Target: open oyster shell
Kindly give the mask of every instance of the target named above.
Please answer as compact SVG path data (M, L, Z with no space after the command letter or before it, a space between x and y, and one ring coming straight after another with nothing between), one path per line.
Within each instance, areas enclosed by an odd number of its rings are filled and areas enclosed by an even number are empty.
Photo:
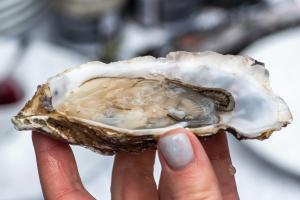
M284 101L273 93L269 84L269 75L263 64L251 58L239 56L223 55L212 52L195 53L181 52L174 52L169 54L164 58L156 58L149 56L133 58L133 59L106 64L101 62L91 62L74 69L68 70L51 78L44 84L39 86L34 96L12 120L18 130L40 130L58 139L81 145L104 154L113 154L119 151L141 151L148 148L155 148L159 135L171 129L178 127L187 128L198 136L208 136L225 130L234 134L238 139L247 138L266 139L274 130L279 130L291 122L292 117L288 107Z

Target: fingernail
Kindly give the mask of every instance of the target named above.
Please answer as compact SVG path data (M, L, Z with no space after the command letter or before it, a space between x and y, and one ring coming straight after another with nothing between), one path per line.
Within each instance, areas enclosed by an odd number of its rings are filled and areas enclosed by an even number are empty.
M168 164L171 168L176 169L182 168L189 164L193 159L194 158L194 154L192 146L188 136L184 133L175 133L173 134L172 134L161 137L158 143L159 149L166 160Z

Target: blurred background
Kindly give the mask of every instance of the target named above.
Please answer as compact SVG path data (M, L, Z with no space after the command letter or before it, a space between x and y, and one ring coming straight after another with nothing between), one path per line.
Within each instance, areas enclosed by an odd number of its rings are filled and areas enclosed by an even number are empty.
M30 132L16 132L9 120L33 94L37 85L46 81L48 77L67 69L88 61L97 60L108 62L144 55L165 56L168 52L177 50L196 51L210 50L224 53L248 55L264 62L271 73L271 84L276 92L288 102L294 116L294 122L279 133L275 133L268 141L238 141L228 135L233 162L236 169L236 179L240 196L242 200L263 199L300 199L300 133L300 120L298 116L300 112L299 89L300 81L298 77L300 72L298 59L300 55L300 0L135 0L0 0L0 199L42 199ZM110 199L110 182L113 157L102 156L80 147L73 147L83 181L89 191L98 199ZM160 167L157 161L155 168L155 178L159 178Z

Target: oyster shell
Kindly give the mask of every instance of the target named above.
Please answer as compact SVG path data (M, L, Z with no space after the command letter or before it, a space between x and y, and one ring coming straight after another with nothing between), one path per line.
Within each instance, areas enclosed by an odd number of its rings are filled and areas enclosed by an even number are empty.
M91 62L74 69L68 70L51 78L44 84L39 86L34 96L12 120L18 130L40 130L58 139L81 145L104 154L113 154L119 151L141 151L148 148L156 148L157 138L166 131L178 127L187 128L198 136L208 136L225 130L234 134L238 139L245 138L251 138L264 139L269 137L273 131L279 130L291 122L292 117L288 107L284 101L273 93L269 84L269 75L263 64L251 58L239 56L223 55L212 52L195 53L181 52L174 52L169 54L164 58L156 58L149 56L133 58L133 59L106 64L99 62Z

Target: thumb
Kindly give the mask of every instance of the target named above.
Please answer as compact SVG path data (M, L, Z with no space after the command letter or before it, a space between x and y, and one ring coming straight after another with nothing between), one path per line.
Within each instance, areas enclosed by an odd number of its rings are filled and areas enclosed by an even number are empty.
M222 199L217 179L209 160L201 144L195 135L185 129L175 129L163 135L158 142L158 146L159 156L162 167L161 177L159 187L159 194L161 199L188 200L196 199L199 200L211 200Z

